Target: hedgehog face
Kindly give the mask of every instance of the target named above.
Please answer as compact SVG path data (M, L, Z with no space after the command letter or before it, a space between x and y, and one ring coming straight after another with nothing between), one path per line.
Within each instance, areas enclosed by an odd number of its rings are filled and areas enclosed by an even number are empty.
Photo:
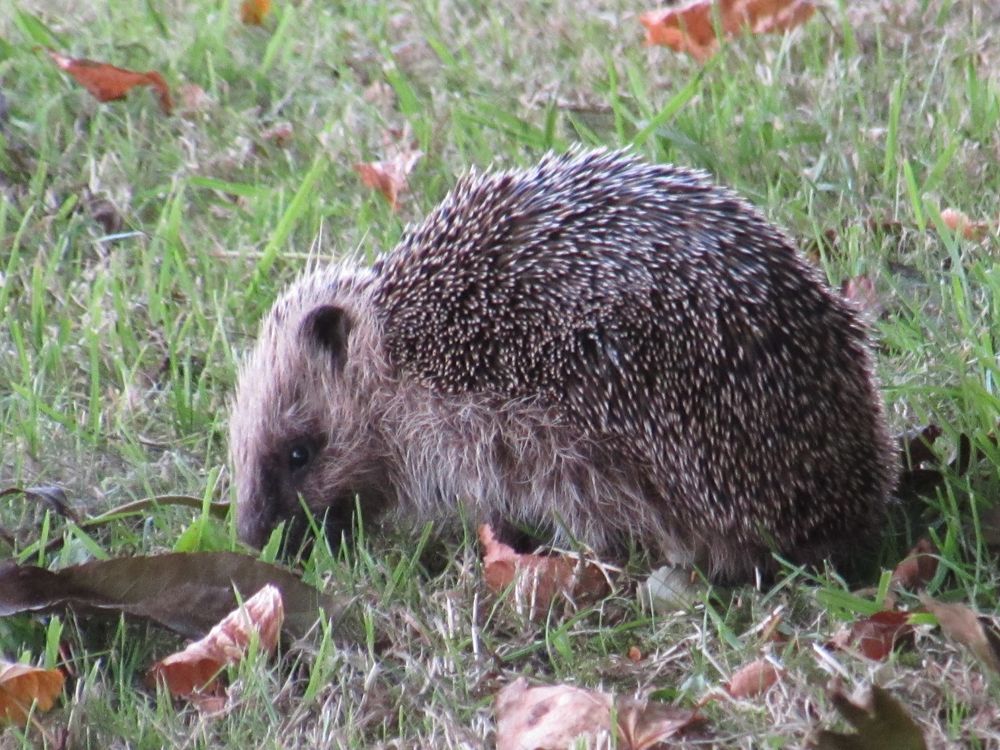
M237 493L237 521L240 538L252 545L262 546L279 523L286 522L285 550L296 552L309 530L308 514L322 525L334 546L351 533L353 513L359 503L367 516L376 515L385 504L384 472L380 470L363 401L358 395L350 353L354 316L339 304L316 299L331 296L330 287L306 278L279 301L264 322L257 344L241 371L230 422L230 446Z

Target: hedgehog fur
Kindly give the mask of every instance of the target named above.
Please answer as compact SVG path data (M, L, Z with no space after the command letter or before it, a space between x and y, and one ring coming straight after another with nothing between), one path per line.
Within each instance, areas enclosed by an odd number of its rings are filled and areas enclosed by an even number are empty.
M466 176L431 214L370 268L349 261L307 272L277 300L240 372L230 429L240 534L260 545L279 521L295 519L301 532L303 505L324 521L334 541L349 530L356 506L364 516L445 522L463 518L524 525L612 554L638 543L656 559L698 564L716 578L743 578L772 567L774 552L796 563L850 560L870 546L894 484L896 460L873 370L868 330L851 304L835 294L782 233L733 192L713 185L705 173L642 161L625 153L600 150L548 156L533 168Z

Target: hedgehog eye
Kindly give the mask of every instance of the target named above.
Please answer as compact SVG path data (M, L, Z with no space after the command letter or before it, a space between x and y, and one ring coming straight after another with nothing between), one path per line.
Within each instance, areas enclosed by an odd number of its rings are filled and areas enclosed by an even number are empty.
M311 456L310 447L303 443L299 443L292 446L288 454L289 469L294 472L301 469L309 463Z

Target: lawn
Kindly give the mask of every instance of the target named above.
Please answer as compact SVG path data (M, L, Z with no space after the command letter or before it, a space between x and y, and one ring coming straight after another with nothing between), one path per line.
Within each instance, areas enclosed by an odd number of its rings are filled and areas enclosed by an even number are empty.
M859 286L876 326L879 371L894 433L937 425L941 473L886 534L884 561L889 570L921 535L935 540L942 562L927 592L998 616L997 519L1000 309L1000 5L974 0L830 0L806 25L789 34L739 37L704 64L665 48L644 46L640 3L554 0L350 3L277 0L261 27L242 24L237 2L29 0L0 9L0 488L58 484L79 514L94 515L137 499L179 495L218 501L232 497L227 461L227 411L239 360L278 292L311 262L354 252L373 259L434 206L467 169L532 164L544 151L582 144L628 147L645 158L701 168L750 199L819 263L833 286ZM389 531L338 557L318 547L305 565L306 580L361 597L364 634L357 644L322 635L285 647L280 661L254 658L231 670L227 710L211 717L144 684L146 666L181 645L178 638L141 623L19 616L0 620L0 657L66 667L71 676L61 702L35 726L2 729L1 747L491 747L494 694L516 677L586 686L693 707L746 664L764 655L783 668L783 678L763 696L706 702L707 727L690 746L802 748L820 727L850 731L829 698L831 679L861 696L872 682L886 688L919 724L930 747L1000 748L1000 676L931 624L918 625L914 642L878 661L828 647L834 634L881 604L888 573L858 593L834 575L791 570L770 588L704 589L691 608L662 615L645 610L627 584L646 576L638 554L616 595L573 613L558 605L541 624L484 595L477 546L458 538ZM0 497L0 557L56 568L89 559L186 549L238 548L231 525L189 508L168 505L85 533L20 495ZM101 104L53 64L45 48L165 76L176 103L169 117L146 88ZM397 210L359 179L354 164L382 159L400 141L421 151ZM945 227L946 208L984 225L968 238ZM778 610L782 639L764 639L758 627ZM918 608L916 595L901 593L899 607ZM58 551L38 543L66 535Z

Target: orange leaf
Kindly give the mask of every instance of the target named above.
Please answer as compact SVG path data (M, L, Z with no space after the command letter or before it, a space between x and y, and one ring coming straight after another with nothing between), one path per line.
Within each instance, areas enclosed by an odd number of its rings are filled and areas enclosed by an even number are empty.
M412 150L404 146L395 149L391 157L385 160L373 162L355 164L354 168L366 186L377 189L388 199L393 210L397 210L399 203L399 195L407 189L407 176L422 154L419 150Z
M167 83L157 71L149 71L142 73L121 68L108 64L80 58L70 58L51 50L47 51L57 66L69 74L99 101L104 102L123 99L134 86L151 86L158 94L161 109L167 114L171 113L173 106Z
M561 555L546 556L516 553L512 548L496 539L489 524L479 527L479 539L484 548L484 577L488 590L498 594L513 583L515 600L529 605L529 616L533 618L546 612L554 599L560 593L571 600L583 598L596 599L606 594L610 588L603 572L597 565Z
M241 6L241 19L244 24L253 25L263 25L263 20L270 10L270 0L244 0Z
M0 660L0 719L23 724L27 718L33 702L39 711L47 711L52 708L56 697L61 693L65 676L58 670L48 670L27 665Z
M201 692L211 692L216 689L214 677L225 665L240 662L253 634L258 633L260 647L267 652L274 652L284 616L281 594L275 586L268 584L246 601L242 607L230 613L202 639L154 664L148 676L155 681L162 680L173 695L186 696Z
M704 62L717 51L719 40L716 31L716 18L723 38L731 38L745 29L755 34L784 31L800 25L810 18L815 11L815 6L811 0L694 0L680 7L646 12L639 16L647 31L646 43L668 46L677 51L689 54L700 62Z
M941 219L946 226L954 232L962 235L965 239L974 241L981 240L990 230L990 223L981 221L977 222L973 222L965 213L955 209L947 208L940 212Z
M766 659L757 659L738 670L731 678L726 688L730 695L737 699L756 696L765 692L779 680L781 673L779 669Z

